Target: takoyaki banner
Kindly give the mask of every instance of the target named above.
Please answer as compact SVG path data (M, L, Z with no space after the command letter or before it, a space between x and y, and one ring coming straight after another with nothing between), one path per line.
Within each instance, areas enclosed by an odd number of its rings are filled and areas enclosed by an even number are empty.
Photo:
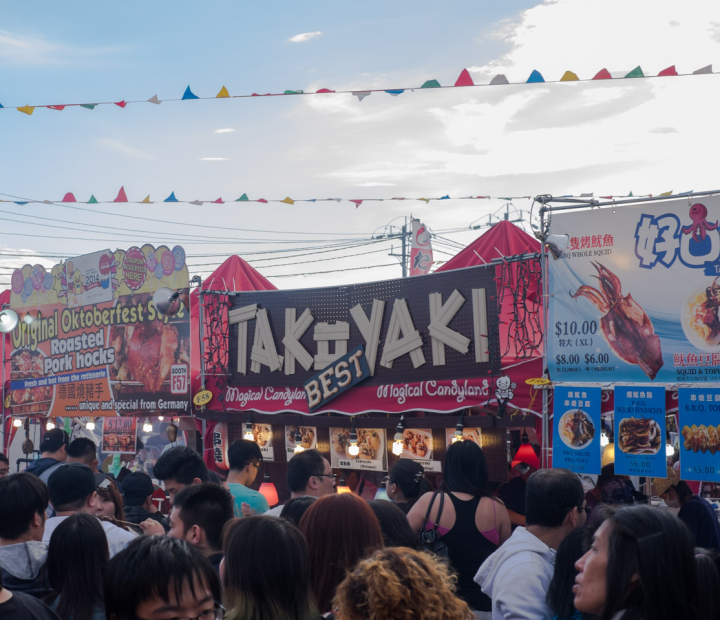
M184 251L179 245L173 248L146 246L114 251L107 250L72 259L47 270L40 265L27 265L12 274L11 307L19 313L21 321L11 335L11 415L83 416L124 415L140 413L189 412L190 316L187 306L187 294L180 297L184 302L179 312L172 317L162 316L154 307L152 295L159 288L188 289L188 272Z
M548 361L552 380L571 382L648 382L663 383L720 382L720 197L713 196L661 201L618 208L606 208L552 214L551 234L568 236L568 245L558 259L549 258L549 335Z

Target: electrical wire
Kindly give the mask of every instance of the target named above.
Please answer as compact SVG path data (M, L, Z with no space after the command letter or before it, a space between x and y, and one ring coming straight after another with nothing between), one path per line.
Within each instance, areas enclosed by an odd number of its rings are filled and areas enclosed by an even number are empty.
M349 268L333 270L290 274L272 275L266 276L269 278L279 278L300 276L304 276L351 271L389 267L397 267L399 263L390 263L392 264L374 265L362 267Z

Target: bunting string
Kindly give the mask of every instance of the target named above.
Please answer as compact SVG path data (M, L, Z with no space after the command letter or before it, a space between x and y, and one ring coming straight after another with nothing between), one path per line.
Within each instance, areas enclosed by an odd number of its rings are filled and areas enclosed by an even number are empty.
M258 97L265 97L350 94L361 101L375 93L383 93L396 97L410 91L464 87L478 87L512 85L555 84L566 82L587 82L603 80L650 79L669 77L681 77L699 75L718 74L712 71L712 64L688 73L678 73L674 65L661 71L656 75L646 75L640 65L623 76L614 78L606 68L599 71L591 78L581 78L575 73L568 70L558 80L546 80L538 70L533 70L525 81L510 82L504 74L498 74L487 83L475 83L467 69L463 69L453 85L441 85L437 79L426 80L421 86L385 89L336 90L325 88L310 92L302 90L286 90L282 92L259 94L259 93L232 95L224 85L215 96L197 96L188 84L181 98L160 99L156 93L148 99L111 101L88 103L43 104L16 106L6 106L0 103L0 109L15 110L30 116L39 108L60 111L70 107L74 107L92 110L99 106L115 106L123 109L132 104L150 103L158 106L164 102L190 101L197 100L240 99Z

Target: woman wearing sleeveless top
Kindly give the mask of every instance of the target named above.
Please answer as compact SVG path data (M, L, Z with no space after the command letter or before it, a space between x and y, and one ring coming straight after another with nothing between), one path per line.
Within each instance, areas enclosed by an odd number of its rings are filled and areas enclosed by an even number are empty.
M481 448L472 441L460 441L451 445L446 452L443 476L443 484L445 492L443 510L438 518L441 499L439 494L427 493L421 497L408 513L408 519L412 528L417 532L421 530L426 517L425 529L435 529L447 547L450 562L458 577L457 589L459 597L465 600L478 618L491 618L492 605L490 599L473 580L480 566L511 534L511 526L508 513L503 503L488 492L487 487L488 476L486 459Z

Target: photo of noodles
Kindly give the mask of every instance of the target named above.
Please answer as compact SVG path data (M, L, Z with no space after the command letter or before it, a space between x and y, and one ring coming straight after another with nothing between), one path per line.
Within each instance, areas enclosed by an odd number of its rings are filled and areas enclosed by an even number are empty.
M664 442L659 424L655 420L642 418L638 419L632 417L623 419L619 422L618 445L621 451L628 454L657 454Z
M684 426L681 433L684 439L684 446L686 450L691 451L695 453L699 452L706 453L708 450L713 456L720 448L720 425L716 426L710 425L709 426L703 425L698 426L693 424L692 426Z
M559 433L562 440L568 447L575 449L580 449L585 447L591 443L595 435L595 427L589 415L581 410L574 410L564 413L559 422Z

